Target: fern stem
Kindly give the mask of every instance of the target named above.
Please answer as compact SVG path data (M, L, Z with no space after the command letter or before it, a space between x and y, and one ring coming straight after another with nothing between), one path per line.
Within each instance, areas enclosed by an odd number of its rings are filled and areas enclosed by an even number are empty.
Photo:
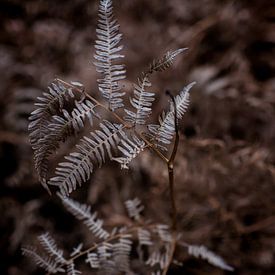
M171 203L172 211L172 227L176 232L177 226L177 211L175 199L174 184L174 162L176 155L178 147L179 141L179 136L177 120L177 112L176 103L174 97L171 95L169 91L165 92L171 97L174 107L174 114L175 134L175 139L172 152L170 157L167 163L167 167L169 176L169 187Z
M168 263L162 273L162 275L166 275L173 260L174 254L176 249L177 243L177 238L176 231L173 235L173 239L171 245L171 249L169 257L169 259Z

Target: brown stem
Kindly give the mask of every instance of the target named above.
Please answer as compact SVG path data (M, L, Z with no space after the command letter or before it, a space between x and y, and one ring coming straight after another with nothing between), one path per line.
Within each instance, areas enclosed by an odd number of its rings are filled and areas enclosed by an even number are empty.
M175 199L174 184L174 162L176 155L178 147L179 141L179 135L177 121L177 112L176 103L174 98L170 93L169 91L165 92L169 95L173 103L174 107L174 114L175 134L175 139L172 152L167 164L169 179L169 187L171 203L172 211L172 229L176 231L177 227L177 211Z

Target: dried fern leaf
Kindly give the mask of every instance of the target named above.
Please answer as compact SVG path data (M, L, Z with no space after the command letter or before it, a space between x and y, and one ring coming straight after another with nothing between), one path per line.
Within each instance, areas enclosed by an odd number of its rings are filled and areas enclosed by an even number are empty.
M66 263L66 259L63 256L63 250L59 249L54 239L50 236L49 232L46 232L46 233L39 236L38 239L42 246L49 255L49 256L54 258L57 263Z
M116 149L117 145L120 141L120 136L123 130L123 126L121 125L113 124L108 121L104 120L100 125L101 130L97 130L90 133L91 137L84 137L77 146L79 151L72 153L64 158L68 161L66 162L59 163L59 165L56 169L56 177L51 178L49 182L50 185L54 185L59 187L60 191L63 195L69 195L72 191L76 189L77 185L81 186L81 183L87 181L90 177L90 175L93 171L95 165L101 167L105 161L107 156L111 159L114 157L112 151Z
M100 264L97 253L92 252L88 252L87 254L87 258L86 258L85 262L90 264L90 267L96 269L100 268Z
M29 118L30 122L28 128L30 132L30 142L32 146L35 146L39 140L45 136L49 132L47 127L51 120L51 117L57 113L58 111L62 109L64 105L64 101L68 100L74 97L73 90L70 88L65 88L62 83L57 80L50 84L48 88L48 92L43 93L43 97L38 97L38 102L34 104L38 107L38 108L32 112Z
M127 121L134 124L135 125L144 125L146 121L147 117L148 118L152 111L152 103L155 99L155 93L149 92L145 90L147 88L151 86L149 79L147 74L143 74L142 78L138 79L138 84L134 86L134 95L130 100L131 105L135 108L135 111L127 110L129 109L124 109L127 115L123 118Z
M155 99L155 93L146 91L148 90L146 89L152 85L149 80L149 76L154 72L159 72L163 71L167 69L172 65L173 61L178 54L182 53L185 49L179 49L175 51L168 51L161 59L155 60L150 64L146 72L142 73L142 77L138 79L138 84L134 86L134 95L130 99L131 106L136 110L132 111L127 109L124 109L126 113L125 120L135 125L144 125L147 119L150 115L152 111L152 104Z
M154 60L150 65L147 71L147 73L151 73L155 71L155 72L159 72L163 71L167 69L172 65L174 60L176 56L186 50L188 49L186 48L181 48L174 51L169 51L160 59Z
M58 262L55 261L49 257L43 256L45 255L40 255L36 250L36 248L30 246L28 247L23 247L22 250L22 254L30 258L34 261L36 265L46 270L47 272L55 274L56 273L60 272L64 272L64 269L59 266Z
M159 265L160 269L162 270L166 268L170 263L171 245L170 243L166 243L160 250L160 248L153 251L150 255L147 261L146 260L146 265L148 265L152 267L156 265Z
M142 246L151 246L153 243L151 237L151 235L150 231L147 230L142 228L139 228L138 231L138 237L139 245Z
M63 116L54 115L52 118L53 121L47 126L47 134L38 141L34 148L35 149L34 154L35 167L38 173L41 182L46 182L46 178L48 170L49 157L53 152L59 148L60 143L65 141L69 137L74 134L80 131L84 126L87 117L92 127L93 125L93 118L94 116L98 117L98 114L94 110L95 106L91 101L87 100L80 103L75 101L75 107L70 115L65 109L62 110Z
M119 53L122 50L123 46L119 45L122 36L119 32L119 25L115 19L113 19L113 15L112 0L101 0L99 6L99 13L98 26L96 30L97 35L97 39L95 43L95 47L96 51L94 56L96 60L95 64L97 71L103 75L104 78L98 79L98 85L99 89L103 96L108 102L110 110L114 110L124 106L122 97L123 97L125 93L121 91L118 81L124 79L126 71L124 65L116 64L115 63L116 60L125 57Z
M65 208L79 220L83 221L83 222L95 236L101 239L105 239L109 237L110 236L108 232L107 231L103 229L103 221L97 218L97 212L91 213L91 206L85 205L87 204L82 204L76 201L64 196L60 195L60 196L65 207Z
M132 236L128 234L127 235L125 234L120 238L118 242L113 245L113 256L116 267L120 272L124 272L127 274L131 273L130 272L130 254L132 246L132 242L131 238Z
M76 269L75 266L74 262L71 262L71 263L67 265L67 275L77 275L82 274L82 272Z
M166 146L170 144L174 136L175 132L175 114L174 105L171 101L170 108L170 109L167 113L163 112L162 114L159 118L159 125L151 124L147 126L149 131L149 137L157 144L161 143L160 144L161 147L163 143ZM177 119L181 119L186 111L188 107L189 103L189 93L190 89L194 86L195 82L192 82L183 89L180 93L180 94L175 97L175 100L177 112Z
M134 200L127 200L125 203L126 208L128 212L129 217L135 219L136 221L140 221L141 217L141 213L144 209L144 207L141 203L141 201L137 198L132 199Z
M73 249L73 252L69 255L72 257L80 253L81 253L81 251L83 247L83 243L79 243L76 248L75 246Z
M115 157L111 159L114 160L120 163L121 165L121 169L129 169L129 164L133 159L137 157L139 153L141 153L144 149L146 145L145 142L139 139L134 135L130 138L123 134L123 138L118 146L118 150L123 154L123 157Z
M114 261L113 260L113 244L106 242L104 242L99 245L97 249L97 253L100 264L100 267L99 274L105 275L103 274L121 274L117 272L117 268Z
M211 264L224 270L230 271L234 271L234 268L228 265L222 258L206 248L205 246L188 245L187 247L188 249L188 254L193 256L197 258L201 258L208 261Z

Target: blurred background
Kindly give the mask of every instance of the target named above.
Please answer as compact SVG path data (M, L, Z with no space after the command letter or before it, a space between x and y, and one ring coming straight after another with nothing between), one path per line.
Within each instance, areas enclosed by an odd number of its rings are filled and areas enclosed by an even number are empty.
M158 95L152 120L156 119L169 100L163 95L166 88L175 94L185 85L194 80L198 83L192 91L190 108L180 126L181 141L176 161L176 197L179 210L179 226L186 241L193 244L203 244L220 255L237 270L233 273L244 275L275 274L275 118L275 2L266 0L235 1L205 0L130 0L115 0L114 11L120 23L123 39L127 79L123 84L127 92L132 90L132 83L153 59L162 56L167 50L188 47L188 51L178 57L172 69L153 78L153 89ZM0 7L0 168L0 274L44 274L20 254L21 244L31 243L38 234L47 230L53 234L61 246L69 251L81 240L89 240L89 234L64 210L57 197L50 197L39 183L33 167L32 150L29 145L27 127L29 114L34 108L33 103L55 77L83 82L88 92L97 97L96 74L93 64L93 55L98 1L77 0L73 1L33 0L0 0ZM76 199L93 204L110 228L121 220L125 212L122 201L138 196L146 207L145 216L158 222L169 222L170 207L165 166L149 152L144 152L134 163L130 172L119 171L117 164L110 164L96 172L91 179L91 184L86 184L73 195ZM184 263L181 267L171 268L170 274L228 274L200 260L190 258L185 251L177 251L178 259ZM70 144L52 159L53 168L69 148Z

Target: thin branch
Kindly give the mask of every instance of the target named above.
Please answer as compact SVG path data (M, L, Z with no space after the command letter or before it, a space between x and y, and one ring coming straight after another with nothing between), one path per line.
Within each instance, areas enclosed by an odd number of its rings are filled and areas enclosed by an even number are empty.
M173 217L172 218L172 227L175 231L177 228L177 211L175 199L174 186L174 160L176 156L177 151L179 142L179 137L177 121L177 112L176 103L174 98L168 90L166 93L171 99L173 103L174 107L174 114L175 134L175 139L172 152L170 157L167 163L168 172L169 176L169 185L171 204Z

